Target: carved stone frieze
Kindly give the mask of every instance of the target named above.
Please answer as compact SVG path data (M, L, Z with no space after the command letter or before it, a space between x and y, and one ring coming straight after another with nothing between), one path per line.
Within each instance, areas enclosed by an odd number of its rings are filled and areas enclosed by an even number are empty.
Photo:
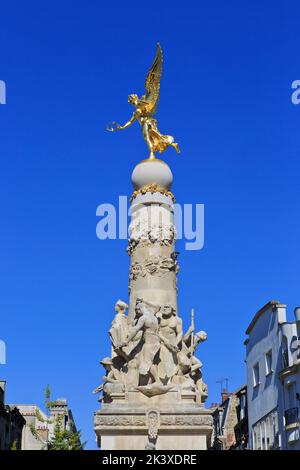
M142 415L137 415L133 414L129 415L117 414L96 414L95 421L96 426L104 426L102 427L111 426L136 426L147 427L149 436L152 440L156 438L160 427L173 426L211 426L213 421L212 416L199 414L163 414L156 410L150 410Z
M163 226L160 224L154 224L149 227L149 221L137 219L137 220L131 223L129 230L130 236L127 251L130 256L134 250L138 246L147 246L153 244L158 244L161 246L168 246L172 245L175 241L176 237L176 232L175 227L173 223L165 224Z
M142 263L135 261L131 264L130 271L130 280L136 280L140 277L145 277L147 274L152 275L154 274L163 275L168 272L173 271L177 274L179 268L176 257L175 252L173 257L163 257L159 256L148 258Z
M98 426L147 426L146 419L146 415L138 415L130 414L132 415L115 414L117 415L109 414L105 415L97 414L95 418L95 424Z
M212 426L212 417L208 415L194 414L196 415L184 414L180 415L161 415L160 420L162 426L177 426L175 425L182 426Z

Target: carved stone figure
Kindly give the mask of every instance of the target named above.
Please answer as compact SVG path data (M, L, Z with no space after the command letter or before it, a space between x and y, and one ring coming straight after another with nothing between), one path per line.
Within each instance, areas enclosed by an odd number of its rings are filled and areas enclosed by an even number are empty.
M96 388L92 393L99 393L103 390L103 396L100 401L104 400L105 401L111 401L111 393L122 393L124 390L123 376L121 371L120 371L113 366L113 362L111 358L107 357L100 361L100 362L106 370L106 375L102 377L103 384Z
M205 331L200 331L194 334L194 313L192 310L192 320L191 325L185 335L183 336L181 346L177 356L178 360L178 367L176 376L173 376L172 383L180 385L182 389L190 390L196 392L196 400L199 404L203 404L208 395L207 386L202 379L202 363L194 354L199 344L207 339L207 335Z
M120 346L125 340L127 336L128 332L128 325L126 313L128 306L126 303L121 300L118 300L115 305L116 314L112 322L109 332L112 344L114 350L118 350Z
M194 356L194 354L199 344L207 339L207 335L206 332L202 331L199 332L194 335L194 327L193 323L183 337L181 350L178 355L178 359L181 371L183 375L190 372L191 373L203 366L200 360Z
M156 365L154 365L155 360L157 360L157 356L160 349L160 340L158 332L159 327L157 318L154 313L158 311L159 307L153 305L138 298L136 301L135 311L137 319L137 323L131 327L126 341L122 346L126 346L129 342L133 340L137 334L141 331L143 332L142 339L142 347L138 359L138 366L139 374L146 377L147 383L151 377L152 382L160 382Z
M139 383L139 373L137 357L130 357L128 361L124 366L124 380L127 388L137 387Z
M174 308L171 305L167 304L161 307L157 316L159 320L159 334L161 341L161 346L159 356L160 361L158 365L158 372L161 379L167 383L176 373L178 366L177 354L179 351L179 346L182 340L182 320L178 317Z
M208 388L207 384L205 384L202 378L202 373L201 369L197 369L192 376L193 380L195 381L196 387L196 402L200 404L204 403L208 396Z

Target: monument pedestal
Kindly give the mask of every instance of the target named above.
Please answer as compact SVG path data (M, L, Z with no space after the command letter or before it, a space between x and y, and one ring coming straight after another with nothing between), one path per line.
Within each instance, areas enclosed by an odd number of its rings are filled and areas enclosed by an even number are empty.
M151 441L155 443L155 450L205 450L210 447L213 421L211 411L194 402L192 395L179 397L179 391L171 391L163 395L147 397L138 391L128 391L124 397L114 398L113 403L103 404L101 409L95 413L94 425L99 447L103 450L140 450L151 449Z

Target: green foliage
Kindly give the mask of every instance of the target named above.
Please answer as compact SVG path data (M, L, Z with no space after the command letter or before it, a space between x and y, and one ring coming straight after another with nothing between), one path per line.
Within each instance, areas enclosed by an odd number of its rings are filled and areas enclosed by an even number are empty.
M54 422L51 419L47 418L45 419L41 414L37 408L35 411L35 415L38 420L43 423L50 424Z
M14 440L11 445L10 450L18 450L17 447L17 440Z
M31 432L36 439L39 439L39 437L35 427L33 423L29 423L29 428Z
M49 384L47 384L45 391L45 405L48 412L49 412L51 407L56 403L50 400L51 396L51 392Z
M45 390L45 401L46 403L50 401L51 392L50 387L50 386L48 383Z
M81 432L74 432L71 430L64 429L62 422L62 416L57 416L55 421L54 432L53 436L48 445L48 450L83 450L86 443L81 443Z

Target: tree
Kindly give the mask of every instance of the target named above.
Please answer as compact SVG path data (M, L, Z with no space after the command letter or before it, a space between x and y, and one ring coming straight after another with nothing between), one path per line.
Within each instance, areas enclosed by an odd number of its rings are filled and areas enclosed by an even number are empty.
M75 432L72 429L72 425L70 422L70 429L65 429L62 424L62 416L58 415L55 420L54 431L52 439L49 441L48 450L83 450L85 443L81 444L81 431Z

